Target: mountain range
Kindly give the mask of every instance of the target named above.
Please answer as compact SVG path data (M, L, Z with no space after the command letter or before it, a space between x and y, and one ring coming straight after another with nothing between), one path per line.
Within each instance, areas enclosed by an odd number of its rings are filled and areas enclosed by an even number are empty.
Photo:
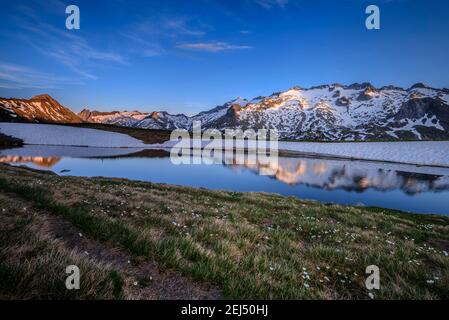
M49 95L43 94L34 97L28 100L26 99L18 99L12 98L8 99L4 98L0 98L0 121L17 122L43 122L66 123L81 123L82 121L79 116L67 108L63 106Z
M277 129L282 139L338 141L349 140L428 140L449 139L449 90L432 88L421 83L416 84L407 89L389 85L378 89L369 83L357 83L350 85L332 84L308 88L294 87L288 90L250 100L238 98L209 110L190 117L183 114L173 115L163 111L147 113L136 111L124 111L102 112L85 109L76 115L46 94L28 100L0 98L0 121L11 121L62 122L68 123L85 122L102 123L139 128L175 130L179 128L191 131L194 121L201 121L202 129L217 129L221 131L228 129Z

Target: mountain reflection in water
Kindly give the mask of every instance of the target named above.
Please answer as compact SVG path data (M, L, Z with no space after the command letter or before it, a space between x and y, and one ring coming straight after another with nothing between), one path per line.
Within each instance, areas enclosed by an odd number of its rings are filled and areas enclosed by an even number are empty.
M269 171L267 169L276 172L272 177L280 181L289 185L296 185L300 184L330 190L342 189L348 191L362 192L370 188L381 191L385 191L399 189L409 194L415 194L423 192L449 190L449 176L440 174L431 173L427 173L418 167L406 165L392 165L388 169L388 165L371 162L358 162L335 160L318 159L296 158L279 158L278 164L274 163L269 165L245 165L245 167L255 172ZM241 166L234 165L235 170ZM412 172L415 168L419 172Z
M270 177L290 186L301 185L327 190L342 190L362 193L369 189L384 191L401 190L410 195L428 192L435 192L449 190L449 168L442 168L420 167L408 165L329 159L287 157L279 157L278 161L263 165L259 163L255 164L233 159L221 160L214 159L214 163L232 168L234 171L249 170L254 173L266 175L270 171ZM10 156L0 156L0 163L23 164L30 164L38 167L50 169L61 161L62 157ZM107 160L111 161L129 158L143 159L164 158L170 161L167 152L151 152L113 157L90 158L94 160ZM119 165L116 170L121 170Z
M60 162L62 158L60 157L41 157L21 156L0 156L0 163L23 164L29 164L31 163L39 167L46 168L51 168Z

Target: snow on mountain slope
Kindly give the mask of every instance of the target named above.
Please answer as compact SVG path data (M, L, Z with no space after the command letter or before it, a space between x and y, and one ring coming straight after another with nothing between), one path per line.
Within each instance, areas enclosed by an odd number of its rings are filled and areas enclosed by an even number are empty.
M239 108L245 107L248 101L242 98L238 98L206 112L202 112L192 117L188 117L182 114L178 115L171 115L166 112L154 112L149 116L136 124L135 126L141 128L164 129L170 130L183 129L191 130L194 121L200 121L203 128L214 128L213 123L218 120L226 116L230 109L234 107Z
M17 121L40 122L71 123L78 123L83 122L75 113L59 104L57 101L48 95L45 94L36 96L29 100L21 99L10 99L0 98L0 120L5 121Z
M150 115L141 120L137 122L132 126L142 128L157 129L161 129L172 130L186 128L190 127L191 123L190 118L182 114L178 115L171 115L166 112L152 112Z
M199 113L199 114L192 117L189 117L183 114L173 115L163 111L159 112L146 113L134 112L120 112L116 111L112 112L101 112L85 109L78 115L84 120L90 122L113 124L140 128L172 130L179 129L191 129L194 121L201 121L202 125L206 126L214 121L223 117L227 114L229 108L233 106L244 107L247 103L246 99L238 98L232 101L208 111Z
M47 95L36 96L30 100L10 99L0 99L0 121L17 122L47 122L70 123L83 121L141 128L173 130L178 129L192 130L194 121L200 121L203 129L217 129L221 131L228 129L276 129L280 134L280 139L339 141L362 140L434 140L449 139L449 90L432 88L419 83L408 89L391 86L376 88L368 83L348 85L334 84L306 88L294 87L286 91L275 93L266 97L259 97L249 100L239 98L191 117L182 114L172 115L164 111L147 113L137 111L111 112L92 111L85 109L78 116Z
M228 114L232 114L236 110L240 110L248 104L247 100L240 97L236 98L238 99L233 100L206 112L202 112L196 115L191 118L192 121L201 121L202 127L207 128L215 128L214 123L222 118L227 116Z
M116 125L125 126L133 126L136 122L141 120L148 116L148 113L144 113L137 111L122 111L124 112L117 111L107 112L91 111L88 109L84 109L77 115L84 121L98 123L112 124Z
M217 129L223 131L227 129L277 129L282 139L296 139L337 141L354 140L401 140L405 139L422 140L449 139L449 90L431 88L419 83L408 89L391 86L376 88L368 83L347 85L334 84L318 86L306 89L297 87L265 97L258 97L250 101L240 98L208 111L189 117L182 115L171 115L165 112L154 112L142 119L129 121L123 124L134 127L171 130L179 128L191 130L194 121L201 121L203 129Z
M267 127L277 129L283 138L302 139L319 139L326 140L381 139L414 138L419 139L448 137L449 126L443 124L449 120L449 109L444 100L445 96L441 90L417 87L407 90L391 87L377 89L369 84L356 84L349 86L344 86L336 84L305 89L294 88L282 93L272 95L255 104L249 104L237 114L234 126L245 128L260 128ZM408 117L401 117L400 112L410 104L425 104L425 112L408 114ZM442 109L435 104L444 104L444 109L436 116L436 109ZM414 125L410 128L410 121L414 121Z

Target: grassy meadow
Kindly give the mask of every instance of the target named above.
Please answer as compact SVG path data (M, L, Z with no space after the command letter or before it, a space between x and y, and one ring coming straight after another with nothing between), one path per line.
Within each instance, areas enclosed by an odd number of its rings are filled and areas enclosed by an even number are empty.
M0 164L0 298L41 299L312 299L449 299L449 219L443 216L417 215L382 209L324 204L271 194L226 192L116 179L68 177ZM73 291L65 290L65 267L72 264L79 266L81 273L81 290ZM367 290L365 286L365 268L376 264L380 269L380 290Z

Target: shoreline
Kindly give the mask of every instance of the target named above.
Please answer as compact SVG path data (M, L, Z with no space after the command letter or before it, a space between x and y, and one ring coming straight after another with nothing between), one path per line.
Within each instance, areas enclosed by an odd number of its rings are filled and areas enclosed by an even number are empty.
M403 162L399 161L383 160L364 158L360 158L348 156L318 153L306 152L292 150L280 149L278 151L278 155L282 157L290 157L294 158L298 157L309 158L333 160L340 160L355 161L392 164L399 164L408 165L420 167L449 168L449 164L426 164L415 162ZM97 146L75 145L64 145L42 144L28 144L24 143L18 145L0 146L0 150L6 150L29 146L40 147L38 146L48 147L75 148L98 149L112 150L116 149L133 151L136 150L142 151L147 150L162 151L170 153L171 147L165 147L161 145L154 146L150 145L146 145L145 147L103 147ZM232 149L234 152L238 152L246 154L253 151L252 150L242 149ZM222 152L231 151L231 149L220 149ZM191 151L201 149L196 148L190 148ZM135 152L131 152L130 155L134 153ZM203 152L204 148L201 148ZM262 152L257 154L263 154Z
M279 154L287 156L309 156L334 159L357 160L416 165L434 167L449 167L449 141L424 141L418 142L414 141L394 142L290 142L280 141L274 143ZM204 149L211 141L199 141L191 139L180 144L176 141L167 141L165 136L165 142L147 144L135 137L130 132L126 133L127 129L120 129L120 133L100 129L84 128L69 126L38 124L16 124L0 123L0 131L4 135L15 136L17 147L17 140L26 145L38 145L76 147L100 148L141 149L154 149L167 150L175 146L192 150ZM250 151L255 149L261 151L260 153L267 153L268 146L263 150L247 140L243 140L229 146L229 141L222 142L221 149L225 151L234 150L238 152ZM7 147L13 142L6 142ZM146 132L147 136L152 132ZM143 130L138 131L142 134Z
M446 299L449 293L446 283L449 279L449 217L406 213L396 210L317 203L273 194L228 192L110 178L66 177L0 164L0 207L4 209L0 215L0 258L0 267L8 271L7 279L23 278L23 271L38 290L6 284L0 290L0 295L25 299L43 295L56 299L167 299L171 298L248 299L372 299L365 287L365 269L367 265L377 265L382 271L382 288L374 293L376 299ZM80 291L58 290L59 283L65 281L65 273L53 273L67 263L82 266L84 273L85 281ZM24 269L29 262L39 263L39 268ZM17 248L17 243L24 243L25 248Z

